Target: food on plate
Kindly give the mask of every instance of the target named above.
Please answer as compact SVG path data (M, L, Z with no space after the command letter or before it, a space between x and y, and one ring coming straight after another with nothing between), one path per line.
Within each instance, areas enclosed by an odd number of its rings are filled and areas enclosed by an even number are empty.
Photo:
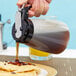
M0 62L0 76L38 76L38 74L40 73L40 68L37 66L33 64L27 62ZM19 63L21 63L21 65L18 65ZM18 63L18 64L17 63Z
M39 64L36 64L28 62L23 62L17 61L11 62L5 61L7 62L0 62L0 76L55 76L57 73L56 69L55 69L51 67Z

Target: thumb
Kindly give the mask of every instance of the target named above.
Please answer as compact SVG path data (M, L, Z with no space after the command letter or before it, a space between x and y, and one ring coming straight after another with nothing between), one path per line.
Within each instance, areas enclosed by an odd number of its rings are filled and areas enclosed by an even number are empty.
M28 0L18 0L17 5L20 6L24 4L25 2L26 4Z

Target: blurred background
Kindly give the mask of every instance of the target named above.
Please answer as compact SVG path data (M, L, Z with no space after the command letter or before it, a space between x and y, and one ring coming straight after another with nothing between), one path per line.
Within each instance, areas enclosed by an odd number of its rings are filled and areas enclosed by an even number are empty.
M46 16L57 16L57 20L64 22L67 24L70 30L70 39L67 49L76 49L76 40L75 36L76 38L75 32L76 34L76 0L52 0L51 5L50 3L50 8ZM3 42L9 43L8 44L8 46L11 47L15 47L15 41L13 40L11 32L13 23L14 23L16 10L17 10L17 5L16 4L18 0L0 0L0 13L2 16L2 20L4 23L7 19L11 19L11 25L6 24L4 27L3 32ZM21 46L28 47L26 46L21 44Z

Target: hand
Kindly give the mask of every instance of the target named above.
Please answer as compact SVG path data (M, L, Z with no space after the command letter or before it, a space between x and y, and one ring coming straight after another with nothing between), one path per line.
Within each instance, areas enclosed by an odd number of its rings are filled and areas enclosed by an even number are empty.
M29 17L33 17L34 16L39 17L41 15L45 15L47 12L49 8L49 3L52 1L50 0L18 0L17 4L19 8L20 7L25 3L27 3L25 7L31 5L32 5L32 7L29 11L28 14L29 12Z

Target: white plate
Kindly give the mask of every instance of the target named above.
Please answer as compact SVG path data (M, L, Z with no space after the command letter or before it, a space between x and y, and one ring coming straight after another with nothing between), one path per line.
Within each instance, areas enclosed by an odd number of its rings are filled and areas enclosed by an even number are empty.
M41 71L39 75L37 76L47 76L48 74L47 70L43 69L41 69Z

